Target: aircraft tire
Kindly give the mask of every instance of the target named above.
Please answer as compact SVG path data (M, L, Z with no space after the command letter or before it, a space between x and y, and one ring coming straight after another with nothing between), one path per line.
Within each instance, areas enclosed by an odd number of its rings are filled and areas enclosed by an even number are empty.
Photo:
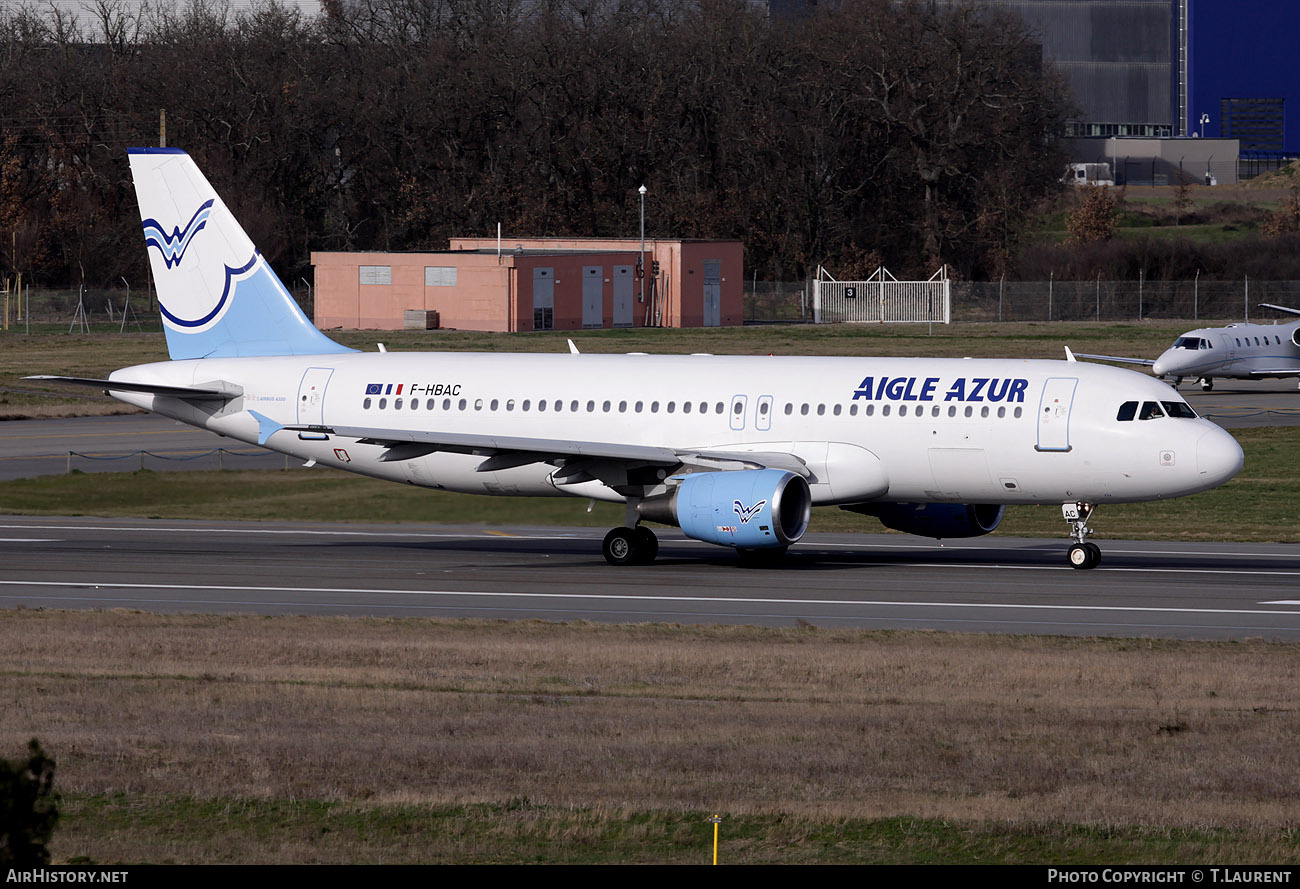
M623 527L613 529L607 533L602 544L602 554L609 564L617 566L636 564L641 549L638 545L637 535L634 529Z
M1067 556L1069 564L1074 568L1083 570L1092 569L1100 562L1101 554L1100 548L1096 544L1088 543L1083 544L1075 543L1069 548Z
M633 537L637 551L636 564L650 564L656 559L659 547L657 537L650 529L639 526L633 529Z

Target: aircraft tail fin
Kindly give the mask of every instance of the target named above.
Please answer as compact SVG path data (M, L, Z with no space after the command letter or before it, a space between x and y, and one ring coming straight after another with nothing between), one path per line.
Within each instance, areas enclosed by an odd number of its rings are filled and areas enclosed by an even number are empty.
M188 154L178 149L160 148L127 149L171 359L320 354L354 351L327 338L308 319Z

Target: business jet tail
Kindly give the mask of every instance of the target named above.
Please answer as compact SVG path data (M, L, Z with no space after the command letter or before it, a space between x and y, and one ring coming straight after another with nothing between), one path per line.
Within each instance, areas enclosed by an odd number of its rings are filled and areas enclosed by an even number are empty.
M351 351L324 336L305 315L189 155L182 150L166 148L135 148L127 150L141 214L145 240L163 319L169 353L172 359L324 354Z

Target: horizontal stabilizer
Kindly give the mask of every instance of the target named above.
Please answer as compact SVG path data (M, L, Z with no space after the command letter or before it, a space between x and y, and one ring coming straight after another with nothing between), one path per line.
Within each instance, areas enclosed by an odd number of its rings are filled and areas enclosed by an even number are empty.
M216 381L205 386L189 387L88 378L46 375L26 376L22 379L64 383L98 388L107 391L136 392L176 398L192 401L228 401L242 396L243 388L223 381Z
M1284 313L1296 315L1300 315L1300 309L1285 307L1273 304L1258 304L1260 308L1267 308Z

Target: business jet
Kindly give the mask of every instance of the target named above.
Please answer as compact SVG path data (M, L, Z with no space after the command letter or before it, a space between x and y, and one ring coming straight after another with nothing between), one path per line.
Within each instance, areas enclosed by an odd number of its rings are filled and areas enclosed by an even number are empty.
M1262 324L1240 323L1214 328L1206 328L1189 331L1179 336L1171 347L1154 360L1078 353L1076 357L1148 366L1156 377L1172 381L1175 388L1186 378L1199 379L1202 390L1212 391L1214 378L1237 379L1254 379L1300 377L1300 320L1283 324ZM1300 310L1271 304L1260 304L1260 307L1299 316Z
M1059 504L1070 528L1069 565L1092 569L1102 557L1087 520L1097 504L1158 500L1202 492L1232 479L1244 462L1239 443L1155 379L1125 369L1070 361L895 358L674 356L578 354L362 353L334 343L309 322L188 154L175 149L140 148L128 151L171 360L115 370L107 380L36 376L98 387L119 400L240 441L262 445L305 461L420 487L489 495L566 496L624 504L625 524L605 535L602 553L611 565L647 564L657 556L658 539L643 521L676 526L692 539L728 547L761 564L803 537L814 505L832 505L877 518L889 528L944 539L992 533L1010 504Z

